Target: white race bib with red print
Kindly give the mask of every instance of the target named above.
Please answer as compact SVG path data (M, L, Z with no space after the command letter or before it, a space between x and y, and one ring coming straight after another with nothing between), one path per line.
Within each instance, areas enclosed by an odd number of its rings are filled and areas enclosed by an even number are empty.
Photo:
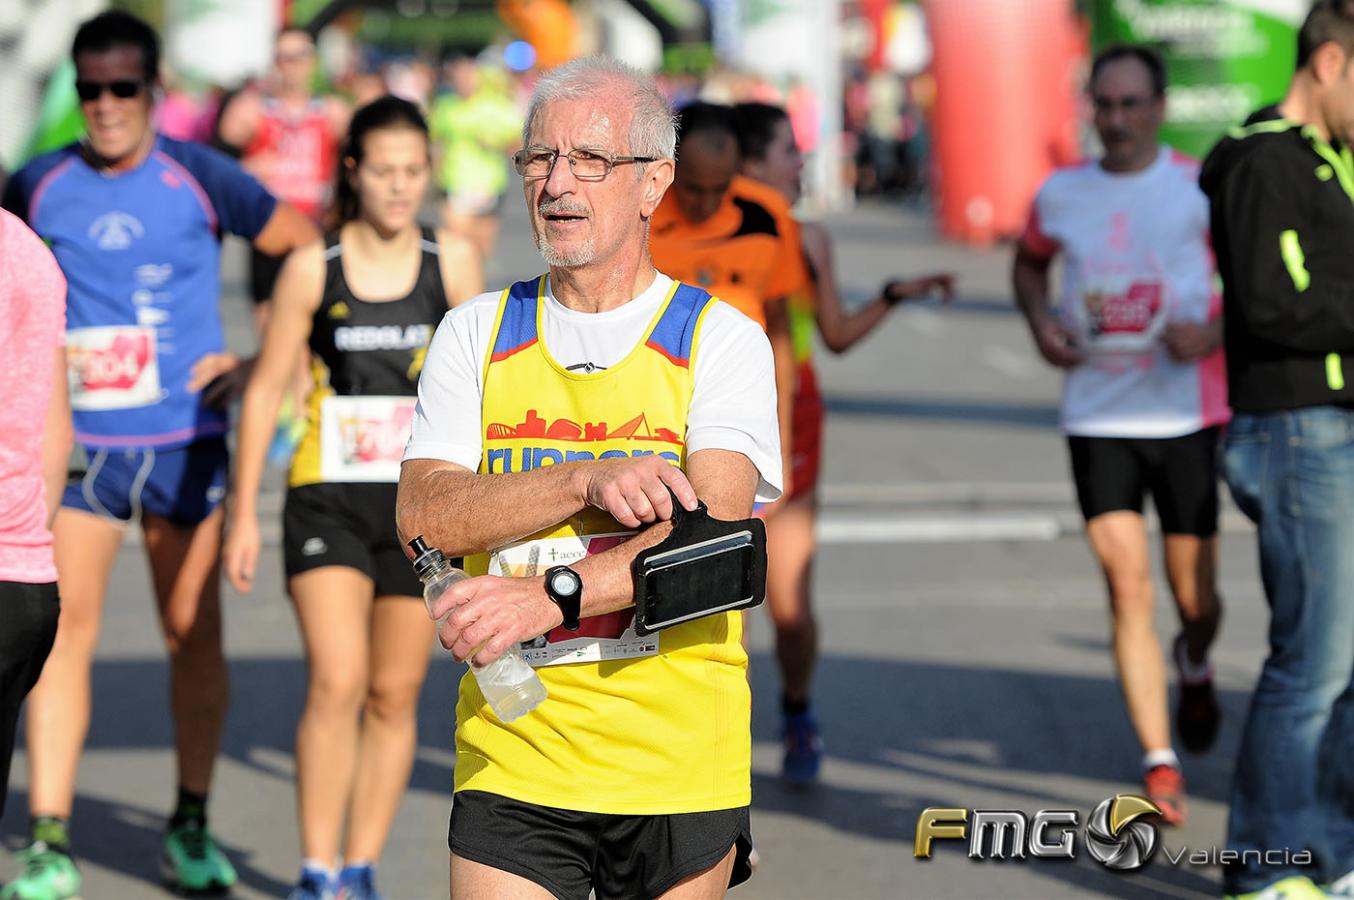
M1079 317L1084 345L1090 353L1136 354L1153 352L1156 348L1166 320L1163 285L1159 281L1122 276L1112 277L1087 277L1080 286L1081 309Z
M522 643L519 648L525 660L534 667L583 662L624 659L656 655L658 651L658 635L638 636L634 629L634 607L598 616L583 618L578 633L558 628L532 641ZM633 532L616 533L544 539L510 545L491 554L488 573L510 577L536 577L555 565L570 565L587 556L599 553L621 544L633 536Z
M398 482L404 448L410 434L416 398L393 396L329 396L322 401L320 418L321 478L327 482Z
M67 365L72 409L81 411L126 409L154 404L162 398L154 328L138 326L101 326L76 329L67 332Z

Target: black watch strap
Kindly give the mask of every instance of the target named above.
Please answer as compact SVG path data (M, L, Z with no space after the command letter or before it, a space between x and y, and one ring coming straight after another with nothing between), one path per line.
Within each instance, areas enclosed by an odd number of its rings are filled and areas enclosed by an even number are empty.
M562 627L570 631L576 631L580 628L582 582L581 578L576 571L569 567L561 565L552 567L545 572L545 586L547 594L560 610L563 618Z

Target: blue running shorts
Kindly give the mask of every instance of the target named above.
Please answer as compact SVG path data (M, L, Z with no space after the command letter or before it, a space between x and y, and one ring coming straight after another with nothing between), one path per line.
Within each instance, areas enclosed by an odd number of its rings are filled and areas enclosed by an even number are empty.
M225 497L229 470L229 452L223 437L206 437L185 446L172 448L83 448L88 459L88 467L82 478L67 485L62 501L63 506L123 522L149 515L163 518L180 525L193 526L206 519Z

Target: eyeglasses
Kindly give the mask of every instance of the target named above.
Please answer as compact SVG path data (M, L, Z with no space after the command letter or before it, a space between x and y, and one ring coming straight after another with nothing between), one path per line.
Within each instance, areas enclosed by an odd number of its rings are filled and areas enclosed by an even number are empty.
M116 80L108 83L82 80L77 80L74 87L81 102L92 102L98 100L106 90L111 91L114 97L121 99L129 99L138 95L144 86L144 82L131 80Z
M612 156L593 150L574 149L565 155L574 178L584 181L602 181L615 166L626 163L646 163L656 161L657 157L639 156ZM560 154L557 150L540 148L528 148L513 154L513 161L517 172L525 178L536 179L549 177Z

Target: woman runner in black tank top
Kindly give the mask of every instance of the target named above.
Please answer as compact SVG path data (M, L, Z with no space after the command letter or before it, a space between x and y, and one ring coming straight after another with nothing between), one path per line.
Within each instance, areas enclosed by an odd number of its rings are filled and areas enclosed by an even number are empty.
M297 251L283 264L261 353L243 401L232 512L223 559L227 575L240 591L250 591L262 542L256 509L273 422L298 360L309 350L314 386L307 403L307 429L292 459L283 519L283 552L287 582L306 648L309 678L305 709L297 733L297 778L303 865L291 900L330 897L375 898L374 869L407 782L415 748L417 702L435 632L420 600L421 590L399 543L394 520L399 463L412 419L418 377L431 336L450 305L470 298L482 289L479 260L467 240L420 227L415 218L427 187L429 168L427 127L414 105L386 96L356 112L345 147L336 190L336 229L326 240Z

